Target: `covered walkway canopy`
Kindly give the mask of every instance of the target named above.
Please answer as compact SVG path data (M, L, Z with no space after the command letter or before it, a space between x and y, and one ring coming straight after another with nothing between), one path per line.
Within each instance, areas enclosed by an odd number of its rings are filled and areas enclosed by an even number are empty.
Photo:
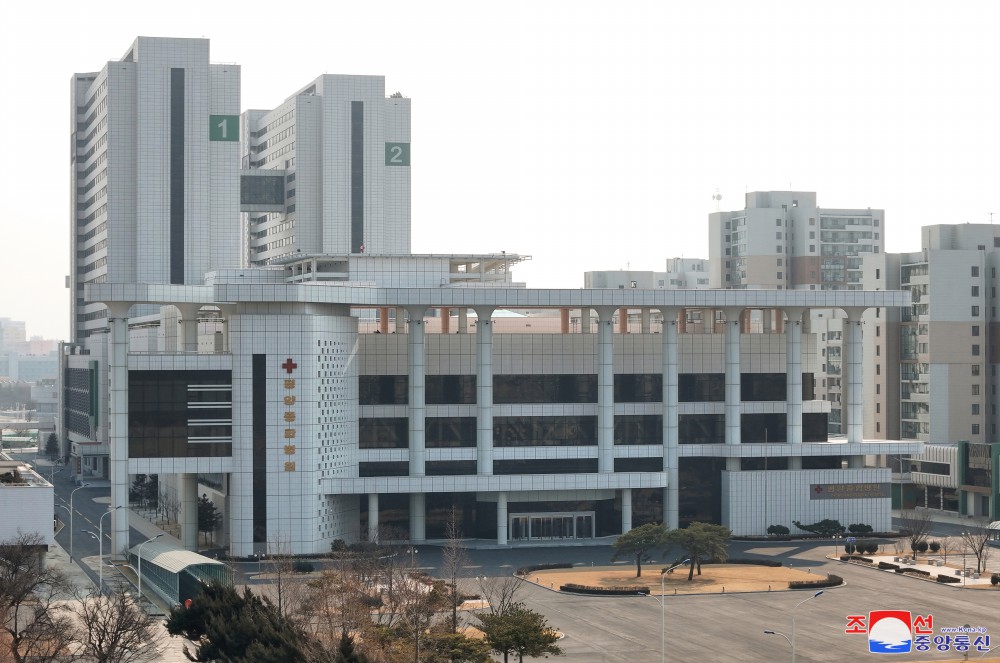
M202 586L214 580L228 586L232 586L234 572L229 566L217 560L175 546L171 544L152 541L130 548L130 561L134 569L139 569L139 549L142 548L142 582L145 587L152 587L164 599L175 604L182 604L186 599L195 597L201 590Z

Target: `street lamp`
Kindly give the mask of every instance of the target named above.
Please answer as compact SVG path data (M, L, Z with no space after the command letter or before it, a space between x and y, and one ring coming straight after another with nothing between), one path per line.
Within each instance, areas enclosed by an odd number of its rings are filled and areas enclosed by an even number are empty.
M74 532L73 528L74 512L73 503L75 492L84 488L89 487L89 483L82 483L79 487L71 491L70 502L70 561L74 561L74 548L73 544L74 540L73 536Z
M792 663L795 663L796 657L796 648L795 646L796 630L795 620L797 608L806 602L818 597L824 593L824 590L820 590L813 595L801 601L792 608L792 634L791 638L792 658Z
M142 563L142 548L147 544L161 537L166 533L160 533L139 545L137 550L138 562L138 569L137 573L138 579L138 594L140 603L142 599L142 573L141 569Z
M99 556L99 583L98 587L101 594L103 594L103 565L102 560ZM99 545L101 542L101 538L99 535L95 535L92 531L85 529L81 529L80 532L86 534L99 541Z
M776 635L784 638L794 653L794 649L792 644L788 637L784 634L776 631L770 630L765 630L764 633L770 635Z
M99 561L101 582L100 587L100 591L103 595L103 564L104 566L103 557L103 519L114 511L124 508L124 506L117 506L113 508L109 508L99 519Z
M671 571L690 562L690 557L679 563L661 571L661 593L658 600L661 608L661 663L665 660L665 576Z

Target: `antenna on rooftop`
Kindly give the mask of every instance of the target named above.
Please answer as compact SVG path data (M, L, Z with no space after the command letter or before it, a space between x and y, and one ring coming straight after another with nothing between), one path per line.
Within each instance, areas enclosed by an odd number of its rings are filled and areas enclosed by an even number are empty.
M714 201L714 206L716 212L720 211L720 207L722 196L718 188L716 188L712 196L712 200Z

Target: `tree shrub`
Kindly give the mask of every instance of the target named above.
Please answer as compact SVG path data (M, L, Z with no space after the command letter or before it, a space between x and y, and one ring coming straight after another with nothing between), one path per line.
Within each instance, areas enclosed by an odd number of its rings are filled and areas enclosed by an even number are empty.
M834 574L828 574L825 580L817 580L813 581L807 580L797 580L789 581L788 585L789 589L821 589L827 587L832 587L842 585L844 580L841 577Z
M926 553L929 547L928 543L925 541L920 541L916 546L916 551L920 553Z
M994 573L993 572L990 579L991 585L996 586L1000 583L1000 574Z
M936 581L942 583L959 583L961 580L961 578L954 576L949 576L944 574L940 574L936 577Z
M929 543L929 549L931 552L936 553L941 549L941 544L937 541L933 541Z
M919 576L928 577L930 576L930 572L925 570L913 568L906 567L896 568L895 572L901 574L915 575Z
M790 530L788 527L781 525L772 525L767 528L766 532L770 535L786 535L790 534Z
M857 548L856 544L851 543L847 543L844 547L845 551L849 554L854 554L857 549Z
M646 586L636 587L628 587L624 586L612 587L603 587L589 586L572 583L568 583L560 586L560 591L583 594L596 595L623 595L650 594L650 588Z
M574 567L572 563L551 563L547 564L539 564L522 567L516 570L515 575L522 576L530 574L536 571L555 569L565 569Z
M829 519L825 519L809 525L804 525L798 521L793 521L794 525L801 530L824 536L830 536L845 532L845 527L837 520Z
M872 532L873 530L872 526L866 524L858 523L856 524L850 524L848 527L848 531L852 533L859 534L867 534Z
M879 543L872 541L868 541L866 544L865 551L869 554L876 554L879 549Z
M897 570L900 568L899 565L883 561L878 562L878 569L889 570Z

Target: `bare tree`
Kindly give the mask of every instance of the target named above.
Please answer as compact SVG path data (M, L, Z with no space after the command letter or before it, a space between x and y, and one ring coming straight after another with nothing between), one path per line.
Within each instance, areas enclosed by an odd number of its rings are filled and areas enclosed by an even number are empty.
M159 494L159 504L165 515L168 524L177 522L180 510L180 501L175 491L165 490Z
M22 534L9 541L0 542L0 631L2 646L13 663L47 663L71 659L72 646L77 637L77 630L61 599L69 595L69 584L62 572L43 566L42 557L46 548L43 537L36 533Z
M138 663L152 660L159 655L159 645L162 637L154 619L134 601L125 583L116 583L109 594L103 595L96 591L77 597L78 601L73 610L83 627L80 639L84 656L98 663Z
M448 585L448 598L451 610L450 627L452 633L456 633L458 629L458 608L461 603L461 593L459 589L458 580L468 565L468 556L462 542L463 536L456 509L452 507L446 526L445 534L447 542L442 551L441 571Z
M962 542L965 547L977 560L977 572L985 572L987 563L992 549L988 544L992 533L989 527L989 520L977 519L974 525L970 527L967 531L962 532L960 536Z
M900 519L900 532L908 542L910 551L915 552L918 545L928 537L930 528L932 523L930 511L925 510L906 510L901 512Z
M517 596L520 589L522 580L516 576L506 576L502 577L478 577L481 596L488 604L487 608L491 614L504 614L514 605L518 604Z
M273 579L271 586L274 591L275 604L281 616L294 620L302 614L302 606L306 598L307 588L304 579L296 576L295 560L290 553L290 544L277 533L268 544L271 552L270 563Z

